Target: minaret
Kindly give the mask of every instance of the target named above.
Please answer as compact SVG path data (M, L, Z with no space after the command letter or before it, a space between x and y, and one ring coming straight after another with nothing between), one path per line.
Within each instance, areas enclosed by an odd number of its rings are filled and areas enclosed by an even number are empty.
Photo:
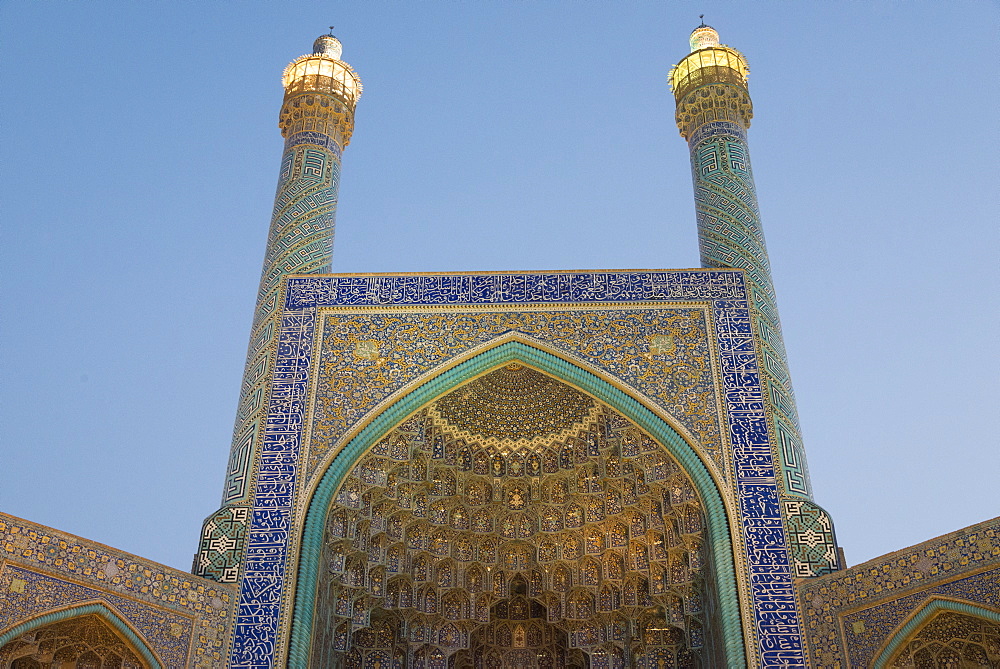
M774 472L780 488L783 520L789 541L795 577L817 576L841 568L842 562L830 516L813 501L787 361L750 163L746 134L754 112L747 85L748 64L741 52L720 43L717 31L702 23L690 35L690 53L671 70L669 78L676 102L676 122L682 136L689 144L702 267L743 268L748 279L754 325L761 347L761 373L781 471Z
M315 39L312 53L297 58L286 67L281 78L285 92L278 123L285 142L237 412L222 508L206 520L200 553L196 556L194 572L225 582L236 581L235 562L208 545L231 547L223 552L233 554L240 552L234 543L241 543L245 507L240 506L251 496L248 472L252 469L267 399L265 395L273 364L284 279L289 274L326 273L330 267L342 153L352 136L356 103L362 92L362 82L351 66L341 60L342 44L332 33Z
M692 167L701 262L702 266L746 269L757 318L757 331L763 347L763 370L778 441L783 472L780 481L787 495L810 498L811 491L782 336L769 264L749 158L747 131L754 113L747 83L748 65L742 53L719 42L719 34L704 22L690 34L690 52L670 73L670 82L676 101L676 122L682 136L688 142Z
M313 44L313 53L299 57L287 66L282 76L285 93L279 117L279 126L285 141L274 207L268 237L235 427L232 455L223 503L230 503L247 497L245 470L252 459L259 420L265 405L264 388L270 372L276 323L284 277L291 274L328 272L330 267L342 153L353 133L355 105L362 92L361 80L349 65L340 60L342 49L340 41L331 34L319 37Z

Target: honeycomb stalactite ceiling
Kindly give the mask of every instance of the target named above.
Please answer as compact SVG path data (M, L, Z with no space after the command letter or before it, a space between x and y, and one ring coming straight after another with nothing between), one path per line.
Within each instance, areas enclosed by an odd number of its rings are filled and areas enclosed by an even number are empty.
M147 669L148 665L140 659L134 649L108 626L99 616L91 614L48 624L22 635L0 649L0 667L15 669L39 669L51 667L92 667L96 669Z
M535 442L567 435L569 431L576 431L587 428L593 424L599 409L595 401L579 391L549 376L517 363L511 363L467 384L437 401L430 411L436 426L450 435L494 443Z
M909 642L905 644L888 666L903 669L910 667L922 668L953 667L1000 667L1000 625L978 617L948 611L938 615L925 624Z
M345 478L329 512L314 631L313 662L322 667L346 661L346 666L387 666L403 657L411 667L509 666L512 660L499 649L524 649L524 666L555 667L613 665L633 657L638 666L697 666L706 652L712 596L704 570L707 563L702 506L688 477L665 449L624 417L557 379L515 363L493 371L452 391L410 417L373 446Z

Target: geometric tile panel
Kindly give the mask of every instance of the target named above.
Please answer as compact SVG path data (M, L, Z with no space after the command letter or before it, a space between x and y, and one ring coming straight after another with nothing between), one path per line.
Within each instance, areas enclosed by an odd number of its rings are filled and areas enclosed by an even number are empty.
M247 522L251 510L246 506L227 506L217 511L204 522L201 540L192 568L192 573L220 583L234 583L238 581L239 562L243 552Z
M231 451L227 472L223 503L229 503L236 502L245 496L249 468L251 459L253 442L257 426L254 424L247 428L244 434L234 441ZM259 377L263 377L266 370L266 362L260 360L257 364ZM251 375L251 382L257 380Z
M841 568L832 520L827 512L810 501L797 499L783 501L786 527L792 547L792 557L794 573L797 578L806 578L818 576L836 571Z
M802 496L811 497L812 493L808 469L805 460L800 458L804 451L797 430L778 414L774 414L780 458L783 466L785 487L786 492ZM773 384L769 384L773 398L775 388Z

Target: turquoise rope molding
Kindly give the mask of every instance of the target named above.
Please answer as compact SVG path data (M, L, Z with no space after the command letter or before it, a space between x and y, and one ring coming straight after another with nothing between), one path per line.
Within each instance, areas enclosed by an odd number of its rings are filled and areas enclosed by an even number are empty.
M287 667L307 667L315 606L317 578L326 518L335 493L344 477L369 448L412 413L460 384L502 364L517 360L579 388L623 414L667 448L691 477L705 505L713 563L717 579L721 633L728 663L733 667L746 667L745 652L733 552L726 510L719 490L706 467L691 447L665 421L635 399L606 381L560 357L517 341L508 341L459 364L415 389L388 407L345 446L325 471L309 502L299 555L298 573Z
M120 616L103 603L95 603L81 606L76 606L47 614L31 619L12 628L0 636L0 648L22 635L32 630L52 623L92 614L96 614L109 623L132 644L133 648L155 669L164 669L164 665L159 661L146 644L123 620Z
M896 633L892 637L885 649L879 654L873 665L877 669L884 669L903 644L909 641L913 634L933 617L942 612L954 612L982 618L1000 625L1000 613L969 603L938 599L932 599Z

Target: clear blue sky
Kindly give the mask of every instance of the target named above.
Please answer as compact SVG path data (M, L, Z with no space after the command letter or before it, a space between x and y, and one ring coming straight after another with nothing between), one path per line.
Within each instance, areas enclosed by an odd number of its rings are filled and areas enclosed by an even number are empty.
M756 116L750 135L753 162L817 501L832 513L851 565L1000 514L998 426L998 145L998 4L984 1L827 3L311 2L7 2L0 9L0 65L2 69L2 359L0 509L182 568L189 567L203 517L217 509L281 149L277 127L281 70L332 23L364 85L354 140L345 155L334 262L335 272L692 267L699 263L686 146L674 127L666 73L683 54L699 13L749 59Z

